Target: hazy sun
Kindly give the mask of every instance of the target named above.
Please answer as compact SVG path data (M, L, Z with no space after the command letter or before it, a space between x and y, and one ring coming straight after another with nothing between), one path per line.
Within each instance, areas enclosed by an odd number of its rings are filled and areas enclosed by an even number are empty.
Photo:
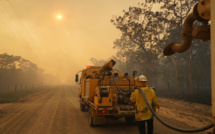
M57 17L58 19L62 19L62 15L60 14L58 14Z

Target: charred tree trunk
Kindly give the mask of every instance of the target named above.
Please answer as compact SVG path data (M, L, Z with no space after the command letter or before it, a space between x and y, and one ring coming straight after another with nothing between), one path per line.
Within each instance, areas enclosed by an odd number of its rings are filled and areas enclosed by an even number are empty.
M194 91L193 86L192 77L192 73L191 60L191 56L190 49L188 49L187 53L188 67L188 77L189 89L189 93L192 94L193 94Z
M177 88L180 89L181 89L180 82L178 78L178 70L174 59L173 56L170 56L172 63L174 67L175 75L176 82L177 84Z

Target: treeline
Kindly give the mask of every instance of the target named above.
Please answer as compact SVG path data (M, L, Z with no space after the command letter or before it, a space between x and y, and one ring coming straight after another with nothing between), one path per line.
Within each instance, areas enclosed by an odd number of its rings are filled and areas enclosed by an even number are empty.
M181 1L170 0L158 1L148 0L144 3L140 3L136 6L127 8L129 9L124 11L122 16L115 17L111 21L115 27L121 31L121 38L115 40L114 44L114 48L118 50L115 59L117 62L119 69L123 72L127 72L131 75L133 70L137 70L138 74L143 74L147 77L149 86L155 86L158 96L162 96L176 98L184 99L192 101L210 104L211 102L211 91L210 46L210 41L204 42L200 40L194 40L190 49L186 52L179 54L175 54L169 57L163 56L163 50L165 46L173 42L181 43L182 39L181 38L182 26L185 18L192 10L194 5L199 1L197 0L179 0ZM195 25L202 25L202 22L196 22ZM91 58L91 61L95 63L96 59Z
M5 53L6 54L0 54L0 93L3 93L16 92L20 90L29 89L38 87L43 86L48 84L52 84L54 82L59 82L59 81L55 76L48 74L44 74L44 71L35 64L28 60L23 59L22 57L18 56L9 55ZM52 81L52 83L49 82Z

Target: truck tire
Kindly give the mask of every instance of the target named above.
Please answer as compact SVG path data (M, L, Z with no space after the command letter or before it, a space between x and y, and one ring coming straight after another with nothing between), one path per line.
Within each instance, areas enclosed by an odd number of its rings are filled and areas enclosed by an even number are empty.
M88 121L90 126L93 127L96 125L93 123L94 117L93 118L92 108L89 108L89 120Z
M135 119L135 116L126 116L125 118L125 122L128 124L130 124L134 123Z
M86 109L85 110L86 105L84 103L80 103L80 110L84 112Z

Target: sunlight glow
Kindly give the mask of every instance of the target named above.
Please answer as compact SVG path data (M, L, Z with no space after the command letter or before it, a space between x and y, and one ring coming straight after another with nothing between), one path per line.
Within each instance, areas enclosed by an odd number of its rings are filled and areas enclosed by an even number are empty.
M62 19L62 15L60 14L58 15L57 16L58 19Z

